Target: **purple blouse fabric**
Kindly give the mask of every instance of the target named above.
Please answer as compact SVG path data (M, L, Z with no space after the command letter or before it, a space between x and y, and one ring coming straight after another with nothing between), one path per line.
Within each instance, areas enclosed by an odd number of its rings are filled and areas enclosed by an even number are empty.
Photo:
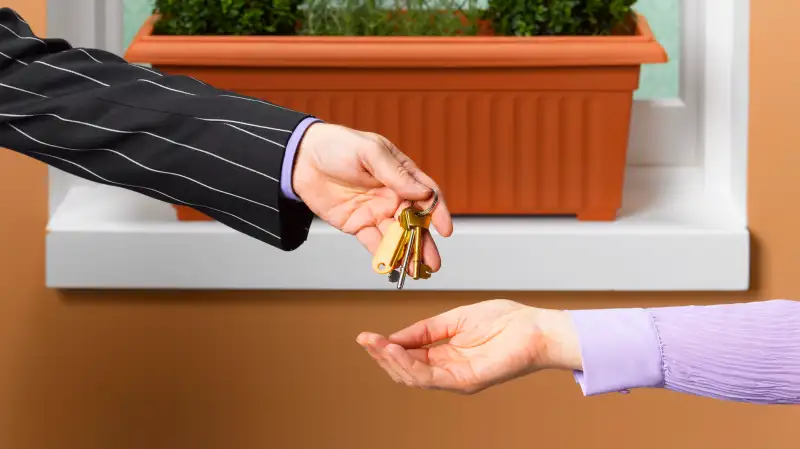
M800 404L800 302L781 300L708 306L695 306L641 309L615 309L570 311L579 335L584 368L574 375L585 395L620 392L635 388L660 387L679 392L725 400L769 404Z

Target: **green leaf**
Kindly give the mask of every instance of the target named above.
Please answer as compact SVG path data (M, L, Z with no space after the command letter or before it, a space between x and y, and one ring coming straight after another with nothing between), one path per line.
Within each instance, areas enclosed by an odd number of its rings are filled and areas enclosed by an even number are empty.
M491 21L495 34L518 36L553 35L603 35L632 32L629 19L633 13L632 7L637 0L488 0L488 8L478 8L478 0L155 0L154 10L163 17L155 25L155 34L186 35L290 35L294 34L343 36L348 35L390 36L394 35L429 36L471 35L477 34L479 20Z

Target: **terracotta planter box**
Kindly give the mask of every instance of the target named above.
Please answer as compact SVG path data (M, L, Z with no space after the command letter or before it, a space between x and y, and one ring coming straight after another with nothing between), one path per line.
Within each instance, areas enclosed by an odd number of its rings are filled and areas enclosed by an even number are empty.
M665 63L668 57L642 16L637 17L636 35L593 37L316 37L152 36L153 17L142 28L125 56L132 62L150 63L164 72L190 75L217 87L264 99L335 123L380 133L393 141L439 183L454 215L576 215L579 220L614 220L621 205L633 95L638 87L641 63Z

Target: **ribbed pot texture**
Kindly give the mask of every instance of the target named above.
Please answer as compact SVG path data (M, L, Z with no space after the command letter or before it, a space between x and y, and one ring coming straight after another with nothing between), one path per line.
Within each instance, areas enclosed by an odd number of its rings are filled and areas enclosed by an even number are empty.
M385 135L438 183L453 215L574 215L580 220L614 220L621 205L633 95L638 86L641 64L667 62L666 53L653 36L644 17L638 15L636 35L599 37L374 37L201 37L151 36L153 17L142 29L126 55L132 62L148 62L164 72L190 75L217 87L256 97L317 116L323 120ZM177 206L180 220L210 219L189 207Z

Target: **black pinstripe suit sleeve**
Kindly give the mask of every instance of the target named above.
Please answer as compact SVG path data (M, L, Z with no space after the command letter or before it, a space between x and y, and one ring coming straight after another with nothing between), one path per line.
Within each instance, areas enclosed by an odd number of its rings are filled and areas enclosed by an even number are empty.
M243 233L284 250L293 250L305 241L313 215L305 205L284 197L280 188L281 170L286 146L294 129L307 115L255 99L216 89L190 77L166 75L151 69L130 64L114 54L94 49L78 49L59 39L41 39L35 36L26 22L12 10L4 8L0 10L0 146L17 151L72 174L100 183L124 188L173 204L188 205Z

